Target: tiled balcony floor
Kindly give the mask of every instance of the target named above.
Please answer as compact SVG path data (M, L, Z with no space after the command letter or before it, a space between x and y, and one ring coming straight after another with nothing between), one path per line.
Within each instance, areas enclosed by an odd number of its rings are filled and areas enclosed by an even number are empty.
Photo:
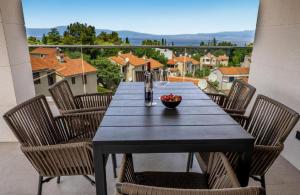
M37 190L38 175L25 157L20 151L18 144L14 143L0 143L0 195L29 195L36 194ZM280 157L275 163L269 172L266 177L267 183L267 195L298 195L300 190L300 172L288 162L284 158ZM135 156L135 166L136 170L151 170L180 171L184 171L185 169L187 154L140 154ZM55 179L43 185L43 195L95 195L95 188L87 180L80 176L76 176L74 177L62 177L60 184L56 184ZM112 174L111 162L109 159L107 168L108 186L109 195L114 193L114 181ZM195 162L194 171L200 171ZM119 155L118 163L120 165L121 155ZM251 181L251 185L256 185L256 182Z

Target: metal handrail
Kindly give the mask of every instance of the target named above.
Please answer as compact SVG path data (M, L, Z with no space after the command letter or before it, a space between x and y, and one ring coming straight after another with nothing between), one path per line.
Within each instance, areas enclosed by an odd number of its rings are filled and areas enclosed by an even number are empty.
M101 49L116 48L167 48L165 49L172 48L185 48L204 49L237 49L241 48L245 49L246 48L252 49L254 47L246 46L171 46L153 45L29 45L27 46L31 48L46 47L51 48L55 47L64 48L97 48Z

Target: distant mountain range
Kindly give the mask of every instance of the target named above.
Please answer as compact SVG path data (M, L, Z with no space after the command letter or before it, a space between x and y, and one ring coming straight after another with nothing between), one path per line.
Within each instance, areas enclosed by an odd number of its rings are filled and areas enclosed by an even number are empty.
M161 40L162 38L167 39L168 43L174 42L174 44L179 46L181 45L194 46L198 46L201 41L207 42L215 37L218 42L229 41L238 45L244 45L254 41L255 30L237 31L228 32L208 33L187 34L169 35L161 35L149 34L123 30L125 31L116 31L123 40L128 37L132 45L141 45L142 40L148 39L153 40ZM26 28L27 36L33 36L41 39L42 36L50 31L50 28ZM66 30L67 26L60 26L56 27L61 35ZM96 29L96 33L98 34L103 31L109 33L113 30L103 29Z

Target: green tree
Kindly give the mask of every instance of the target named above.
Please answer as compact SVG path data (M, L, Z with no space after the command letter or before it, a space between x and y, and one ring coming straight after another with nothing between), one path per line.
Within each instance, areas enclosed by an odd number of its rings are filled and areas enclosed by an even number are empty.
M217 41L215 37L214 37L212 41L213 46L216 46L217 45Z
M138 48L134 50L133 49L133 53L139 57L147 56L148 58L152 58L156 60L165 65L167 64L168 59L162 54L158 51L153 48Z
M42 43L46 45L48 43L48 39L46 35L44 34L43 33L42 39Z
M201 41L200 44L200 46L205 46L205 42L203 41Z
M58 28L52 28L48 34L47 39L47 44L53 45L57 45L61 43L61 37L57 29Z
M97 42L102 44L109 43L113 44L118 45L122 44L122 39L120 38L118 33L114 31L111 33L101 32L97 37ZM129 39L126 37L128 40L129 43ZM126 44L126 39L125 42Z
M32 36L31 36L29 37L28 38L28 43L32 45L36 45L41 43L40 42L36 37Z
M102 57L98 57L97 59L93 60L91 60L91 64L96 67L97 71L98 80L105 88L109 89L113 89L117 87L120 82L122 78L122 77L119 66L111 62L108 58Z
M71 23L71 24L67 26L67 30L64 33L63 42L65 42L69 43L73 42L73 44L94 45L95 43L96 38L96 34L95 27L90 25L84 24L77 22L75 23Z
M204 68L196 70L195 73L195 77L200 78L206 77L209 76L210 72L211 72L209 68L205 67Z
M130 44L129 38L127 37L126 36L125 42L126 44Z

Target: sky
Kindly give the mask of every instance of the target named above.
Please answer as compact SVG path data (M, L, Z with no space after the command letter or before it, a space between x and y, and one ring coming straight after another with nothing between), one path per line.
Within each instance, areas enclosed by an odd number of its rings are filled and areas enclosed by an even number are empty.
M26 27L37 28L47 28L65 25L75 22L87 23L94 26L99 29L122 30L127 30L145 33L158 34L164 35L181 34L207 33L231 31L255 30L259 3L259 0L41 0L23 0L23 7Z

